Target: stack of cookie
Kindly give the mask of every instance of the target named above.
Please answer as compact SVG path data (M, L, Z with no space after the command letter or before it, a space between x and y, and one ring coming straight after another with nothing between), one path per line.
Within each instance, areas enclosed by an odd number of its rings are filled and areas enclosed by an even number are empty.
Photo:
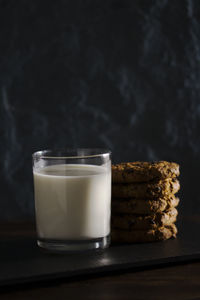
M163 161L159 162L141 162L123 163L112 166L112 217L111 221L112 235L112 240L118 242L148 242L168 239L172 237L176 237L177 229L174 223L175 223L178 213L176 208L180 200L174 194L178 192L180 185L177 176L179 176L179 164Z

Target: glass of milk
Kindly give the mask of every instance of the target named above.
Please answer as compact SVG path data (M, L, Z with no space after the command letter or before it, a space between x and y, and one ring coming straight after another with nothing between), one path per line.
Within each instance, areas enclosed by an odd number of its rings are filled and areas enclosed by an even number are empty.
M33 171L36 221L38 238L37 242L40 247L53 251L71 251L95 249L102 249L108 247L110 242L110 227L111 205L111 154L109 150L95 149L74 149L70 150L49 150L39 151L33 154Z

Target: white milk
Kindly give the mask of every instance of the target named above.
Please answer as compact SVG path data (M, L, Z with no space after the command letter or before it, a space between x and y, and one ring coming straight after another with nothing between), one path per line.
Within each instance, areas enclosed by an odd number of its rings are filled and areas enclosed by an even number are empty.
M40 238L49 239L87 239L103 237L107 236L110 232L110 212L111 190L111 174L110 167L105 167L89 165L66 165L62 164L45 167L38 170L34 169L34 186L35 198L36 218L38 234Z

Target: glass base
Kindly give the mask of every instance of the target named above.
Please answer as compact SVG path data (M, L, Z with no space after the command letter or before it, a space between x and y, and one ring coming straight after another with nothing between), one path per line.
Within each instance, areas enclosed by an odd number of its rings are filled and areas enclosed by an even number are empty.
M110 235L107 235L109 236L88 240L63 240L58 240L42 239L38 239L37 242L38 246L50 252L58 253L71 252L85 251L89 250L102 249L109 247L110 243Z

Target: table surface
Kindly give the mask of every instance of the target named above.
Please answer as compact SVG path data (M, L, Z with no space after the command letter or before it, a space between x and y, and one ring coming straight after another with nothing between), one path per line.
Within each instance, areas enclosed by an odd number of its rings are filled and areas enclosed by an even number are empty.
M82 279L69 280L52 283L39 284L3 289L0 290L0 300L9 299L54 299L58 297L69 299L196 299L200 298L200 261L167 267L146 270L134 272L119 273L115 273L103 276L89 277ZM11 224L7 223L0 226L0 236L34 236L35 232L32 224L24 223ZM199 216L195 216L199 220Z

